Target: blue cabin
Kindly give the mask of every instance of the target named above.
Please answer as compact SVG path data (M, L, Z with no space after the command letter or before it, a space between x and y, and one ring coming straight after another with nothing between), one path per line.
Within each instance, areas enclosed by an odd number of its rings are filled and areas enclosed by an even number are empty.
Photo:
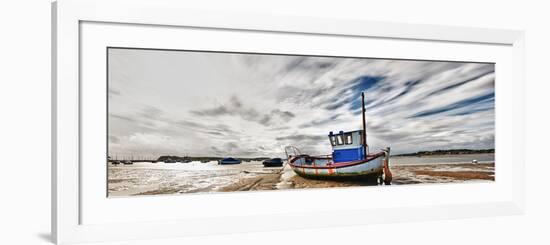
M330 140L333 151L332 154L333 162L337 163L340 162L344 162L361 160L365 158L365 150L363 146L362 134L363 130L358 130L347 132L341 131L335 134L331 131L328 136Z

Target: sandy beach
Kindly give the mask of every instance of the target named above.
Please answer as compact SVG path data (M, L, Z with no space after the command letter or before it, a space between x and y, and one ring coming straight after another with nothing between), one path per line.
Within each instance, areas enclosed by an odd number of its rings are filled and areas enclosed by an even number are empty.
M392 168L393 178L392 185L418 184L437 183L456 183L470 181L494 181L494 163L487 163L483 164L459 164L437 165L421 165L399 166ZM239 191L262 190L291 189L320 188L339 187L362 186L376 186L380 184L372 181L346 181L316 180L308 179L295 175L286 180L282 177L283 173L272 173L248 178L244 178L233 184L221 188L220 191ZM287 188L278 188L279 183L287 181Z
M287 166L266 168L259 162L247 162L242 164L221 166L213 162L206 163L193 162L189 163L136 163L132 165L108 165L108 181L109 197L126 196L156 195L245 191L278 190L359 186L378 186L377 182L361 180L347 181L316 180L308 179L298 176ZM419 164L407 164L397 159L398 164L391 166L393 177L392 185L456 183L478 181L494 181L494 175L495 165L493 161L485 161L481 163L441 163ZM431 159L412 159L426 161Z

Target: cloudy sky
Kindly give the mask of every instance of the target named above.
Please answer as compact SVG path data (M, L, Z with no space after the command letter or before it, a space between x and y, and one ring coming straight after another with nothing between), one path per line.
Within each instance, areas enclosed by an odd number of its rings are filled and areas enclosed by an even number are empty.
M327 135L331 131L361 129L361 91L365 91L368 141L372 151L389 145L394 153L406 153L424 150L467 148L481 149L494 147L494 64L321 57L145 50L110 48L109 53L109 116L109 155L128 155L155 156L169 154L199 156L229 156L242 157L265 156L284 156L284 146L293 145L310 154L329 154L331 150Z

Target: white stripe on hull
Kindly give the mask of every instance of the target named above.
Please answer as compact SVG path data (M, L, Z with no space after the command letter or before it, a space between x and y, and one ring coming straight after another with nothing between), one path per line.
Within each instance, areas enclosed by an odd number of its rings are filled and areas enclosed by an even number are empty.
M333 168L303 168L299 166L290 165L295 172L307 175L316 176L353 176L374 174L378 174L383 172L383 161L385 157L381 156L368 162L360 164L345 167Z

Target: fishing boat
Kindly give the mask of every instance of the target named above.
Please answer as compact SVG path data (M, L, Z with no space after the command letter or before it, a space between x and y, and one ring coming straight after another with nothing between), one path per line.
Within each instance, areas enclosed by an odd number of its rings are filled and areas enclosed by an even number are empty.
M268 159L263 161L262 163L264 166L265 167L279 167L283 165L283 162L281 158L271 158L273 159Z
M134 163L130 160L122 160L121 163L125 165L131 165Z
M218 161L218 165L235 164L240 164L241 162L241 160L239 159L228 157L230 158L225 158L221 160Z
M332 149L332 153L328 155L311 156L313 155L302 154L298 148L294 146L289 146L285 147L288 163L295 173L305 178L322 179L337 179L341 180L358 179L373 179L377 180L381 183L390 184L392 177L389 167L390 148L388 147L378 152L369 153L369 148L367 143L364 98L364 93L362 93L362 107L363 129L359 130L343 132L342 130L337 133L329 132L328 136Z

